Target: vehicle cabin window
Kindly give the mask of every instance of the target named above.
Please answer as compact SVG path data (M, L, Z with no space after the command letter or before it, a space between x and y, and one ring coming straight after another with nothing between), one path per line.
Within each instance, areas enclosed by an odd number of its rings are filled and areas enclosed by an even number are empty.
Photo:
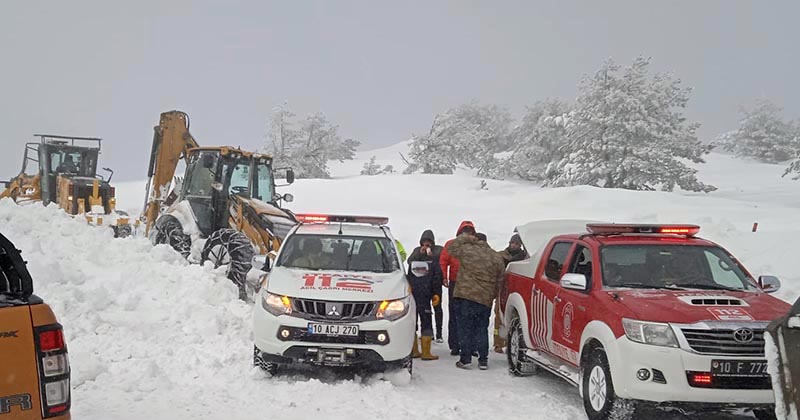
M374 237L363 237L339 235L327 235L300 234L289 237L281 247L281 254L276 266L314 270L359 271L389 273L400 269L394 244L388 238Z
M732 263L731 259L726 255L720 255L709 250L705 250L705 255L713 277L714 281L719 284L729 287L736 288L742 288L742 283L740 279L744 274L738 266Z
M733 288L739 290L747 290L753 287L744 271L727 254L722 248L709 246L660 245L608 245L601 249L601 263L604 285L612 287L657 288L674 287L678 288L717 289Z
M267 165L262 163L257 165L257 190L255 193L253 198L266 202L270 202L274 200L273 179L271 168Z
M591 283L592 275L592 253L590 249L582 245L578 245L569 264L568 273L583 274L587 280L587 285Z
M53 152L51 155L51 168L54 173L67 173L76 174L80 172L81 162L81 156L80 152Z
M571 242L558 242L553 247L547 260L545 268L545 274L551 281L560 281L561 274L565 263L568 257L572 244Z
M246 161L240 161L232 169L230 185L228 191L229 195L237 194L244 195L249 195L249 184L250 164Z
M188 165L187 170L188 177L186 191L186 196L205 197L210 197L212 193L212 186L215 176L214 170L216 167L217 154L214 152L202 152L195 155ZM203 162L208 159L210 164L213 157L213 163L210 168L204 166ZM207 158L204 156L212 156L212 158Z

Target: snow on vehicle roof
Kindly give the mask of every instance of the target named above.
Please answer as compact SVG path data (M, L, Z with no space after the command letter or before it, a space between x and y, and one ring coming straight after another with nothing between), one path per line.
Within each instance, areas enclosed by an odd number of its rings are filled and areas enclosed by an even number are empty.
M516 230L519 234L526 250L533 261L538 261L541 252L551 239L556 236L570 234L587 234L586 225L592 223L602 223L590 220L568 219L556 219L554 220L544 220L531 222L517 227Z
M303 224L299 226L295 233L296 234L338 235L341 226L342 235L349 236L380 237L385 237L386 235L383 229L379 226L362 224L346 223L313 223L309 224Z

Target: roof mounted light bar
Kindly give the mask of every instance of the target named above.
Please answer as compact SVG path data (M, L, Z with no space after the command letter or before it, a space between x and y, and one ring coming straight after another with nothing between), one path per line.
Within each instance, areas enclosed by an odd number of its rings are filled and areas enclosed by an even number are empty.
M587 224L586 228L589 233L595 235L610 235L633 234L667 234L694 237L699 233L700 227L696 225L674 224L653 225L645 224Z
M390 220L386 217L366 216L344 215L318 214L295 214L297 220L301 223L354 223L369 224L378 226L387 225Z

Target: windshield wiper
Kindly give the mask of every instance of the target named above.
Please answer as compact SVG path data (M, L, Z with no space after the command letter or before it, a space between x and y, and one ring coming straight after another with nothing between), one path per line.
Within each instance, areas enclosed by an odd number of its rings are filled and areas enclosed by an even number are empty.
M692 289L715 290L738 291L744 291L745 289L730 287L722 285L714 284L715 285L707 284L681 284L679 285L675 285L680 287Z
M612 287L623 288L628 287L626 288L649 289L657 289L680 290L687 290L677 285L671 285L673 284L665 285L653 285L636 282L630 282L611 286Z

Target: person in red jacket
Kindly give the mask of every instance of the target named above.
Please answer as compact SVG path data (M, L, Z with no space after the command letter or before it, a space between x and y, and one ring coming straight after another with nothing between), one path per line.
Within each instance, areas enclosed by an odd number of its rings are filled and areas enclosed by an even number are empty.
M459 340L456 321L456 306L453 298L459 269L459 262L457 258L451 256L447 249L454 239L451 239L444 244L439 260L443 281L443 285L448 288L448 312L449 316L448 325L448 343L452 356L458 356L460 352ZM462 221L457 231L457 236L464 235L469 235L473 236L477 233L474 224L470 221Z

